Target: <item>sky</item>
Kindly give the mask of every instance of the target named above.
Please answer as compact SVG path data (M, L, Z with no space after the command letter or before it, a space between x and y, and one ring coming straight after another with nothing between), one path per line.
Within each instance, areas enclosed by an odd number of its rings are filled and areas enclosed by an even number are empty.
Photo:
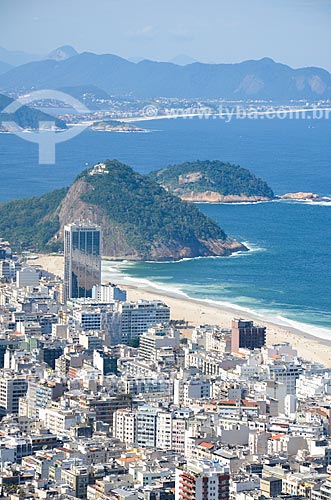
M116 54L125 57L142 57L157 60L169 60L182 53L202 62L233 63L248 59L269 57L294 67L307 66L319 66L331 71L331 0L43 0L0 0L0 46L13 50L23 50L30 53L45 54L59 46L67 44L74 46L79 52L85 51Z

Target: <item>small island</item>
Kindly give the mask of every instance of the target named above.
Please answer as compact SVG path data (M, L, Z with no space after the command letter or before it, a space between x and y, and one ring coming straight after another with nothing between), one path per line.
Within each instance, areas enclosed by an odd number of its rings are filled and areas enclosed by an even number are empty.
M217 160L207 160L203 161L187 162L182 164L174 165L149 173L149 177L160 184L164 188L184 201L199 203L251 203L277 201L283 200L288 201L325 202L331 203L331 199L311 192L296 192L276 195L270 186L263 180L256 176L248 170L239 166Z
M146 130L131 124L119 121L113 120L101 120L93 123L89 128L95 131L118 132L128 132L126 133L135 132L146 132Z
M292 201L315 202L324 202L331 203L331 199L328 197L321 196L315 193L309 192L296 192L292 193L287 193L283 195L276 196L276 199Z
M166 168L150 173L150 178L157 182L168 191L178 196L183 200L193 202L218 203L231 203L250 202L269 201L275 198L273 190L269 187L267 183L253 174L248 170L239 166L217 160L210 161L202 161L188 162L178 165L173 165Z

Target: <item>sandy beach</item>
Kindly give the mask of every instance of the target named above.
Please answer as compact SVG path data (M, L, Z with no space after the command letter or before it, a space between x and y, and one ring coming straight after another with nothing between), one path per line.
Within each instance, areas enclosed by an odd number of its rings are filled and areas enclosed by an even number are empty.
M235 309L226 309L218 305L209 305L197 299L192 299L177 297L170 293L156 291L147 289L142 286L124 285L117 281L123 288L127 290L128 300L148 299L151 300L159 299L164 301L171 309L171 318L177 320L186 320L191 326L196 326L205 324L220 325L225 328L230 328L231 322L233 318L252 319L262 324L261 318L257 319L253 316L245 314L243 318L243 312ZM314 336L293 328L272 324L267 320L263 320L263 324L267 327L267 344L289 342L298 351L298 355L305 359L320 363L331 368L331 340L320 339ZM28 261L29 265L39 266L48 271L63 278L63 256L42 255L35 259Z

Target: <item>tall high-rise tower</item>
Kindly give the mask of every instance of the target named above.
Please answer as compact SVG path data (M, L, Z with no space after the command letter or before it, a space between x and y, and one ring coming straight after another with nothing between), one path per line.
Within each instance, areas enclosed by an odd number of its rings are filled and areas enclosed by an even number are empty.
M92 287L101 283L101 228L93 224L75 223L64 226L64 300L71 298L88 297L92 297Z

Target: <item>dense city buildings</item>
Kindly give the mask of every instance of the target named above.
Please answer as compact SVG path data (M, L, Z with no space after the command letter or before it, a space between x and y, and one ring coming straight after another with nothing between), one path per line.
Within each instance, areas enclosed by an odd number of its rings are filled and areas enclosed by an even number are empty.
M0 284L0 486L2 496L22 500L72 500L76 498L91 500L256 500L276 499L325 500L330 499L331 447L331 370L319 363L303 360L288 342L268 343L265 326L256 326L252 320L238 319L227 325L191 324L186 321L171 321L171 308L161 300L130 300L130 293L113 283L102 283L100 273L100 250L94 247L100 239L99 228L78 224L67 226L66 278L70 265L78 296L70 296L63 302L63 279L44 271L30 259L28 264L12 253L7 242L0 246L0 261L8 264L9 271Z

